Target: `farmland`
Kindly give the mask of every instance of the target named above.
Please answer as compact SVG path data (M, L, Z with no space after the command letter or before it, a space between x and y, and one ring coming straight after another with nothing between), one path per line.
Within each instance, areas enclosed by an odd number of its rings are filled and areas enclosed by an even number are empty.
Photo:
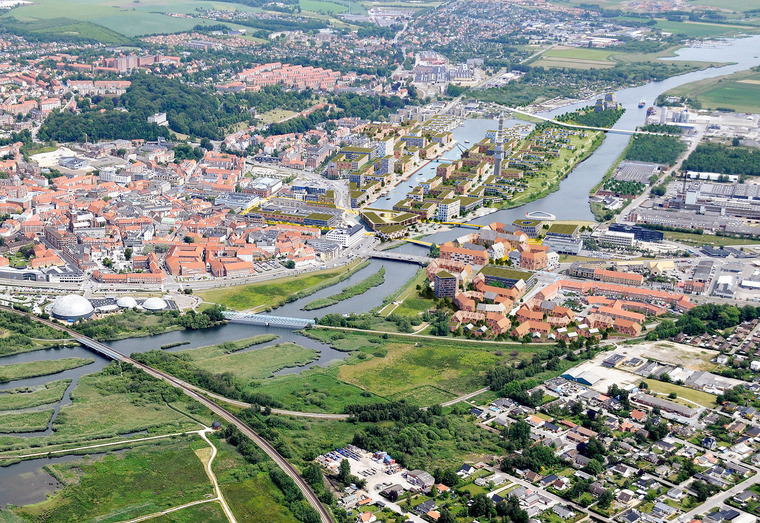
M668 95L680 96L696 102L704 109L724 108L739 112L760 113L760 72L752 71L743 71L733 74L686 84L669 91Z
M143 0L136 2L122 0L105 4L96 0L80 0L72 2L62 2L54 0L39 0L29 5L25 5L13 10L7 17L14 17L21 23L35 22L30 28L33 32L54 35L75 35L85 38L113 44L126 43L129 38L143 35L179 32L189 30L198 24L203 24L204 20L168 16L167 13L193 13L197 7L220 9L232 9L231 4L204 2L197 0ZM246 6L238 4L233 7L239 10L250 10Z

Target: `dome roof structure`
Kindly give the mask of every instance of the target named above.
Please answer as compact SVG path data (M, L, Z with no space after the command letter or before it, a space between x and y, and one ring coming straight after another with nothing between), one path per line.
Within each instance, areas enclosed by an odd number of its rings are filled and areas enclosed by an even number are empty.
M133 298L129 296L125 296L118 299L116 303L119 307L124 308L135 308L138 306L137 301Z
M60 297L56 300L51 309L52 315L57 318L73 321L83 318L87 318L93 314L94 309L89 300L81 296L72 294Z
M147 310L152 311L159 311L163 310L167 308L167 303L163 299L156 297L152 297L147 299L142 303L142 307Z

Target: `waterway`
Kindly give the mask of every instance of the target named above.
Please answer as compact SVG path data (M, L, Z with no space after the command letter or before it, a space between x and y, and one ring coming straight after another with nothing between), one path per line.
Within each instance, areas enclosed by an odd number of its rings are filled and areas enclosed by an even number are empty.
M333 313L342 314L367 311L381 304L384 297L392 293L415 274L417 266L400 262L373 260L370 265L342 283L276 309L273 314L308 318ZM558 191L542 199L518 208L499 211L472 221L478 224L496 222L509 223L531 211L542 210L556 215L558 219L593 220L588 204L588 193L624 150L631 137L609 133L604 142L591 157L582 163L561 183ZM645 110L636 108L642 97L650 106L661 93L686 83L728 74L759 65L760 35L749 38L734 40L715 47L684 48L675 59L717 62L730 60L736 64L711 68L636 87L617 91L617 98L627 110L614 127L620 129L632 129L644 123ZM238 324L229 324L222 327L197 331L180 331L144 338L119 340L109 343L118 351L131 354L159 348L163 345L180 342L190 343L168 350L175 352L269 333L279 335L277 340L246 349L255 350L277 343L292 342L319 351L318 358L304 367L284 369L277 374L296 373L316 365L325 366L343 359L346 354L288 329ZM46 494L54 489L57 482L42 469L45 464L77 458L72 456L23 462L0 469L0 507L10 503L21 505L43 500ZM96 360L93 364L52 375L0 384L0 389L42 384L51 381L69 378L73 380L62 401L55 406L56 411L71 402L69 394L81 377L101 370L108 363L106 359L82 347L44 350L0 358L0 364L72 357L82 357ZM313 311L301 311L302 306L315 299L330 296L372 274L383 264L386 268L386 282L364 294L325 308ZM373 205L385 209L403 197L412 186L429 178L434 172L437 162L431 162L391 191L389 201L383 197ZM495 120L470 120L454 131L454 138L466 146L481 140L487 130L497 128ZM428 236L427 241L442 243L472 230L462 227ZM542 114L552 116L589 104L585 102ZM424 248L408 244L399 249L407 252L418 252ZM443 157L452 160L462 155L456 147ZM50 425L46 431L26 435L32 437L39 437L51 433ZM508 125L516 125L518 120L509 120Z
M717 45L680 49L672 60L733 63L722 67L714 67L631 88L623 89L616 92L617 101L627 110L612 128L632 130L645 123L646 109L637 107L641 99L647 100L645 107L653 104L659 95L683 84L742 71L759 65L760 35L718 43ZM628 135L608 133L603 143L590 157L580 164L561 182L558 190L541 199L513 209L503 210L472 220L476 224L487 224L495 221L508 224L532 211L543 211L553 214L560 220L594 220L588 202L588 194L622 153L631 139ZM486 130L496 128L497 122L493 120L468 120L463 127L456 130L454 136L458 141L469 140L468 146L481 140ZM426 241L440 244L472 231L460 228L455 228L449 231L435 233L425 238ZM593 99L540 114L546 117L553 117L591 104ZM374 206L388 208L408 192L410 183L402 184L403 191L397 191L392 199L379 202ZM434 170L435 162L412 178L426 180ZM425 249L412 245L405 245L399 249L404 252L418 253ZM460 158L462 153L456 148L444 156L447 158ZM513 125L519 121L509 120L505 124Z

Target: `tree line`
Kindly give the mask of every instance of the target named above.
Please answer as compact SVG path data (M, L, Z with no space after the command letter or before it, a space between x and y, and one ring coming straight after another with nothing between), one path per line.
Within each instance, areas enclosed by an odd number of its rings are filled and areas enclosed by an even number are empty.
M684 169L695 171L737 175L760 175L760 151L744 147L732 147L715 143L706 143L698 146L689 156L684 163Z

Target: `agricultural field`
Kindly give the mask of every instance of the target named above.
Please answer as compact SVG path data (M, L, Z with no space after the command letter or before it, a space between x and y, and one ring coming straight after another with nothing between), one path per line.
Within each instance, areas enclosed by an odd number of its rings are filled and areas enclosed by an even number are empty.
M18 409L29 408L59 402L62 398L66 389L70 384L72 380L67 379L55 381L35 387L26 387L0 391L0 411L8 411Z
M314 293L323 288L329 287L347 279L354 273L366 265L358 261L350 265L327 270L269 280L265 282L217 289L197 293L204 301L219 304L234 310L259 310L269 308L274 308L285 303Z
M195 18L181 18L170 16L166 13L177 13L186 14L195 12L197 7L225 10L234 9L244 11L252 9L240 4L217 3L198 0L141 0L137 2L126 0L104 3L97 0L79 0L63 2L55 0L37 0L29 5L24 5L12 10L6 17L14 17L20 22L34 22L33 32L54 35L75 35L107 43L126 43L128 38L152 34L162 34L186 31L205 21ZM234 24L227 24L234 28L239 28ZM44 24L51 19L54 23Z
M564 46L556 46L547 50L534 61L531 65L552 68L594 69L607 68L630 63L639 64L676 56L677 46L654 53L630 52L610 49L583 48ZM703 62L690 62L678 61L680 65L690 65L703 68L711 64ZM710 27L706 30L702 29L704 33L715 29ZM689 25L693 25L674 22L674 24Z
M50 465L50 469L66 486L55 495L42 503L13 509L15 513L26 519L37 520L48 520L53 513L56 521L123 521L212 496L213 489L200 460L193 450L209 446L197 436L164 441L153 446L116 453L110 453L99 459L84 458L76 461Z
M0 365L0 383L4 383L17 380L53 374L90 364L95 361L91 359L77 358L63 358L56 360L49 360L43 361Z
M756 33L760 28L751 26L742 25L713 24L701 22L677 22L664 20L660 20L655 27L662 31L684 36L687 38L713 38L719 36L725 36L750 33Z
M548 50L542 54L539 58L533 65L545 67L549 68L554 67L565 67L579 69L602 68L614 67L618 63L613 57L613 52L609 50L568 47L557 47Z
M739 112L760 113L760 72L754 71L743 71L729 75L695 82L680 86L665 94L669 95L680 96L691 100L695 100L705 109L727 108Z
M271 377L276 371L289 367L297 367L305 365L317 358L318 354L315 350L306 348L292 343L278 344L251 350L242 350L255 344L256 340L252 339L239 342L228 342L223 344L182 351L176 354L189 357L191 361L201 368L217 374L228 372L240 379L246 381ZM238 343L243 349L233 350Z

